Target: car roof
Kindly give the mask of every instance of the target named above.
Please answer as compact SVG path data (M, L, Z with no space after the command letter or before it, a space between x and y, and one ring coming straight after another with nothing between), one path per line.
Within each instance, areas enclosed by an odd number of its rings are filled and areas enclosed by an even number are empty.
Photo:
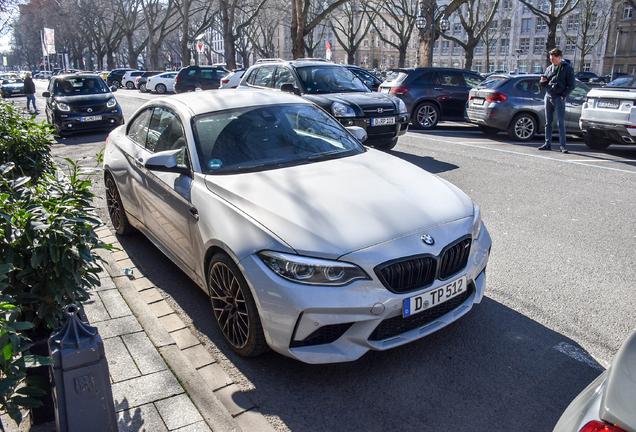
M92 73L83 73L77 72L79 73L65 74L60 74L53 77L55 79L62 79L80 77L84 78L88 77L101 78L101 75L96 74Z
M163 98L166 103L171 103L175 105L181 104L183 108L187 108L195 115L216 111L254 106L262 106L284 104L299 104L312 105L312 103L298 96L286 92L254 89L229 89L220 91L202 91L188 92L170 96ZM153 99L143 106L151 105L162 99Z

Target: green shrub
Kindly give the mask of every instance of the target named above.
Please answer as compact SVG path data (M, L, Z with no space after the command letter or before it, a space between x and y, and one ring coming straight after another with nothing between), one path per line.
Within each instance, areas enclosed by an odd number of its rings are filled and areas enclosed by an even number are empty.
M0 102L0 166L13 161L16 167L15 172L11 175L31 177L35 182L45 173L53 173L53 165L50 153L51 134L53 130L51 126L45 123L39 124L33 121L33 116L28 118L21 116L18 108L10 104Z
M68 176L58 169L54 174L44 173L37 184L33 185L24 177L12 179L11 172L14 167L11 163L0 166L0 264L9 264L14 267L7 275L7 286L1 293L11 296L21 308L23 320L34 323L34 331L38 330L47 337L62 324L64 305L89 299L86 288L101 285L97 274L101 271L94 248L112 248L100 242L93 228L101 223L91 216L93 194L90 190L91 180L71 159L66 159L69 165Z

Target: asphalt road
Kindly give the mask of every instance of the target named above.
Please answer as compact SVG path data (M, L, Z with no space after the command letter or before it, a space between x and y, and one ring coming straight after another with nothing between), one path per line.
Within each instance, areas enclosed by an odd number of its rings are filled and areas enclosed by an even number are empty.
M483 219L494 241L488 268L486 298L461 320L420 341L384 352L370 352L354 363L310 366L271 352L254 359L239 358L224 344L205 294L140 234L120 239L134 263L159 287L194 332L277 429L296 431L550 431L569 402L609 364L624 338L636 327L636 268L633 255L636 248L636 146L625 147L613 146L602 152L589 150L580 139L569 139L570 154L536 151L541 139L525 144L510 142L505 134L489 140L474 127L450 122L429 133L408 132L391 153L451 181L467 193L481 207ZM105 132L61 139L53 147L53 155L77 159L95 154L104 146ZM127 119L141 103L156 96L122 89L116 93ZM108 224L104 198L95 202ZM103 196L100 179L96 179L95 193ZM43 113L43 99L37 101Z

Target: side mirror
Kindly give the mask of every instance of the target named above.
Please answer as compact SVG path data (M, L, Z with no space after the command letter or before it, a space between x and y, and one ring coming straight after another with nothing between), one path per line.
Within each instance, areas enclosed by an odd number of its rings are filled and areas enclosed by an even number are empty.
M110 88L111 92L115 92L117 91L117 87L115 86L111 86Z
M174 150L170 150L159 152L149 157L144 164L145 168L155 171L176 173L189 175L190 173L189 169L183 166L178 166L178 157L182 154L183 148Z
M286 83L288 84L282 84L280 88L281 91L286 92L292 93L298 95L300 94L299 90L292 84Z
M50 92L46 91L47 92L43 92L42 95L42 96L47 98L51 96Z
M363 143L367 138L367 133L362 127L356 126L350 126L345 128L360 142Z

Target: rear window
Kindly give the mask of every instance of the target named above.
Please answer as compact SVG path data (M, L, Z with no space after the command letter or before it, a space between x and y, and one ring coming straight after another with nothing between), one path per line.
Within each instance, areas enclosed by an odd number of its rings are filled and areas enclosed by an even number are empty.
M636 77L632 76L627 76L629 77L624 77L618 78L612 81L605 86L607 87L617 87L632 88L636 87Z
M484 87L495 90L499 89L509 82L510 80L509 78L499 77L493 77L495 78L491 78L487 79L480 84L479 87L483 88Z
M392 73L387 77L386 82L392 82L396 83L404 81L404 79L409 75L405 72L396 71Z

